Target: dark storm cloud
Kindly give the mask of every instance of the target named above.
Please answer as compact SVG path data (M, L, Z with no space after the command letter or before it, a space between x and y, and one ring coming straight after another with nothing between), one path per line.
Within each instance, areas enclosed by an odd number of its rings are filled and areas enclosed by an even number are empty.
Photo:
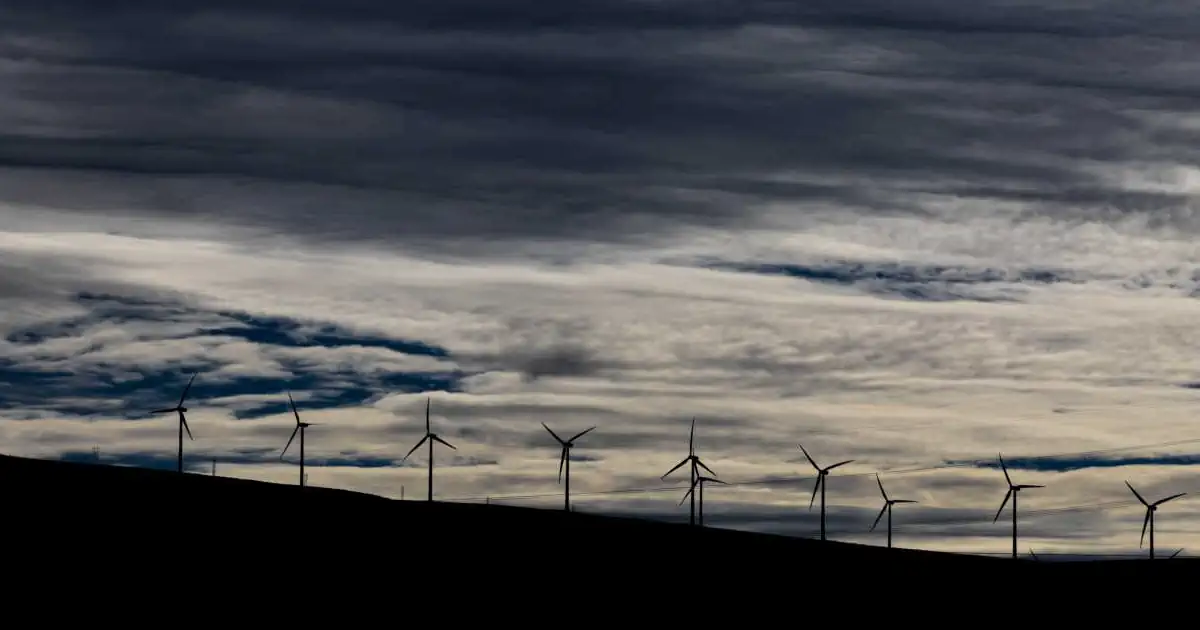
M967 300L985 302L1013 302L1022 298L1024 294L1010 286L994 287L1002 283L1009 285L1017 284L1041 285L1075 281L1068 272L1045 269L1002 269L954 267L937 265L911 265L888 262L827 261L813 264L771 264L716 261L702 264L710 268L762 274L788 276L810 281L841 286L852 286L877 295L902 297L909 300L936 301Z
M1065 472L1093 468L1111 468L1131 466L1182 466L1187 467L1200 465L1200 454L1178 454L1172 455L1121 457L1046 457L1005 459L1005 465L1010 469L1018 469L1057 472ZM999 463L995 461L980 461L973 464L978 467L1000 469ZM959 465L966 462L949 462L953 465Z
M182 361L165 357L153 364L136 364L125 361L86 361L86 355L105 349L101 338L67 351L43 351L44 344L58 340L85 340L107 325L140 327L139 341L204 340L234 341L240 339L268 347L295 348L376 348L398 354L448 358L446 349L419 342L355 333L324 323L300 322L284 318L258 317L239 312L207 311L179 301L83 293L73 301L85 311L81 315L49 320L9 332L2 342L10 345L9 357L0 356L0 410L23 410L32 416L49 413L93 416L117 413L142 419L149 410L175 402L193 370L199 375L189 395L194 400L243 396L274 395L278 402L249 401L227 403L237 418L254 418L288 411L284 391L306 392L309 396L297 405L303 409L340 407L361 404L386 392L459 391L459 381L467 375L457 370L430 372L365 371L323 365L311 360L279 360L286 375L241 375L218 377L205 373L221 367L227 362L213 358ZM187 333L172 333L153 327L157 324L183 324Z
M836 203L858 212L923 212L915 192L1024 200L1042 211L1080 202L1135 212L1179 208L1183 201L1169 194L1133 193L1078 169L1072 161L1196 160L1197 132L1152 125L1146 116L1191 111L1200 96L1200 82L1182 61L1196 55L1200 20L1184 3L1011 6L1006 2L641 2L276 2L60 2L52 6L20 0L0 7L0 116L7 130L0 151L0 181L6 199L104 210L132 207L337 238L410 239L416 244L438 236L502 243L532 237L597 240L653 237L681 224L751 224L754 203L788 199L803 213Z

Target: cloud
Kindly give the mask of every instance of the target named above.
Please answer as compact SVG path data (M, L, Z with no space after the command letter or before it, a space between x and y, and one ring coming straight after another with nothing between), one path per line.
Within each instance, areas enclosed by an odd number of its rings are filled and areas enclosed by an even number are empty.
M1113 468L1131 466L1195 466L1200 464L1200 455L1192 454L1177 454L1179 455L1119 457L1090 457L1086 456L1072 457L1024 458L1004 461L1009 469L1068 471L1090 468ZM1000 469L999 463L979 462L980 466Z
M1194 488L1197 279L1197 79L1188 61L1200 27L1189 3L1172 0L1134 9L1112 3L848 2L449 2L388 6L363 2L65 2L54 10L17 0L0 7L0 117L7 134L0 146L0 441L10 453L91 459L122 465L174 466L175 424L144 412L175 401L189 371L200 372L189 403L188 467L201 474L217 458L219 474L294 483L296 462L277 457L293 426L285 391L315 426L306 445L312 483L398 496L423 493L424 458L400 459L422 433L427 398L435 430L460 449L437 452L439 495L556 507L557 446L538 424L566 433L598 426L578 444L572 482L579 508L681 519L678 483L657 478L681 457L693 415L704 460L732 485L710 492L713 524L812 535L809 470L795 446L802 441L820 461L857 460L830 481L832 529L837 537L879 543L866 529L878 510L877 469L892 492L922 501L896 518L906 544L978 552L1007 550L1007 527L992 520L1004 487L989 459L999 450L1022 477L1048 488L1022 496L1023 527L1039 553L1132 553L1141 515L1122 481L1162 496ZM1161 521L1164 544L1193 545L1195 506L1182 499Z

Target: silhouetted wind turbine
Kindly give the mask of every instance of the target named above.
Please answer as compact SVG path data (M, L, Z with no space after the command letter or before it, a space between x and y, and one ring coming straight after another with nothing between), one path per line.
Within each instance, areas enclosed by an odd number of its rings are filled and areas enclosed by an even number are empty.
M826 484L825 480L831 470L852 462L855 460L846 460L824 468L819 467L803 446L799 445L801 450L810 463L818 473L817 479L810 502L810 510L816 497L818 489L820 491L821 499L820 523L821 527L820 540L826 540Z
M428 442L428 492L427 501L433 501L433 479L434 463L433 452L434 442L438 442L454 450L458 450L454 446L431 431L430 416L430 407L431 401L428 397L425 416L426 432L422 438L406 455L402 461L406 461L408 457L422 445Z
M1001 467L1008 485L1008 490L996 515L993 521L995 524L1011 496L1013 504L1012 511L1012 558L1018 559L1018 495L1021 490L1036 488L1044 488L1044 486L1027 484L1014 485L1007 471L1002 455L998 455Z
M594 426L579 433L567 440L561 438L543 422L543 426L554 438L561 445L561 453L558 477L559 483L563 482L564 472L565 467L564 509L570 512L570 449L574 447L574 442L597 427Z
M196 377L194 372L180 398L179 402L175 407L156 410L150 413L158 414L176 412L179 420L178 437L177 471L181 473L184 471L183 460L183 437L185 429L190 440L195 440L186 421L185 413L189 410L183 404L190 389Z
M702 468L714 476L717 474L704 464L699 457L695 455L694 441L695 423L695 419L693 417L689 437L689 455L682 460L660 478L664 479L686 464L690 464L690 469L689 488L695 484L699 476L698 467ZM694 526L696 523L696 501L695 494L691 493L691 500L689 524Z
M886 512L888 518L887 525L887 547L892 548L892 506L895 504L901 504L918 503L914 500L890 499L885 491L878 474L876 474L877 482L885 503L870 529L871 532L876 528L879 522Z
M296 426L280 456L280 460L282 461L290 445L296 437L298 432L300 439L299 445L300 453L300 467L299 471L301 488L306 485L305 466L305 430L314 424L301 421L293 399L290 392L287 393L290 407L293 412L296 422Z
M698 518L698 525L703 528L704 522L704 484L709 482L727 485L727 483L713 477L701 476L697 476L694 483L693 483L679 503L681 506L699 487L698 494L699 499Z
M1143 524L1141 539L1139 546L1144 545L1145 541L1147 526L1149 527L1150 537L1149 558L1154 560L1155 554L1155 538L1154 534L1155 514L1159 506L1169 501L1186 495L1188 493L1181 493L1161 499L1153 503L1148 503L1126 480L1126 484L1136 497L1146 508L1146 515Z

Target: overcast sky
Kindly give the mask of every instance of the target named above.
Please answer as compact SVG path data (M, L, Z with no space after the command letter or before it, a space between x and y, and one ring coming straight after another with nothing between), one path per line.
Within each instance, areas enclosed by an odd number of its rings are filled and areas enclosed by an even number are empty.
M1194 1L845 0L812 2L457 0L394 4L362 0L61 1L6 0L0 11L0 449L9 454L77 458L172 468L176 425L144 411L173 404L194 369L189 467L250 478L294 483L296 459L278 460L294 422L280 403L291 388L307 422L310 483L423 499L425 455L399 461L421 435L424 400L431 395L435 430L459 448L439 451L438 495L555 508L558 448L539 423L568 434L599 426L578 444L572 479L578 508L686 520L680 489L604 494L609 490L684 486L658 478L686 454L689 419L696 416L699 454L730 485L706 492L710 524L814 536L818 526L802 442L821 465L854 458L829 480L831 537L883 544L883 531L866 532L881 506L876 471L895 497L921 501L895 508L896 545L1003 554L1009 547L1008 513L991 523L1006 488L995 455L1011 458L1014 481L1048 486L1022 495L1027 547L1040 553L1137 553L1142 514L1124 480L1150 498L1200 490L1198 283L1200 218L1193 210L1200 185L1200 14ZM1158 512L1159 549L1200 548L1200 499L1183 498Z

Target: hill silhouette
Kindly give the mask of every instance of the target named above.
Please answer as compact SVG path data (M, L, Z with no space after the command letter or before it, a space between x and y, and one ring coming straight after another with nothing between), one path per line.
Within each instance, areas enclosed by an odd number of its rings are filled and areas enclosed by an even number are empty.
M880 547L684 525L584 513L490 505L400 501L357 492L125 467L0 456L8 531L24 544L36 546L44 559L101 558L131 562L161 557L177 545L214 562L252 563L296 552L313 565L361 567L364 557L372 563L404 562L411 573L422 556L433 560L429 575L458 580L474 572L516 568L554 582L555 559L570 560L571 569L597 580L627 584L671 579L694 557L698 564L737 582L739 588L774 584L797 571L855 573L866 579L911 580L916 576L991 576L1015 573L1091 577L1122 577L1200 567L1191 559L1066 562L1043 562Z

